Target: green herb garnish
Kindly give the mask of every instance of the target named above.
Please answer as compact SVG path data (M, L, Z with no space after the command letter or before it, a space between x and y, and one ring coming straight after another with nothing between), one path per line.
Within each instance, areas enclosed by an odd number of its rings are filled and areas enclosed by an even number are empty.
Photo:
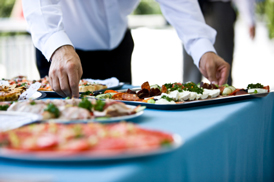
M256 94L259 92L256 90L253 92Z
M164 84L167 89L172 88L173 83L172 85L172 83L167 83L165 84Z
M54 114L54 115L57 119L60 115L60 111L59 110L54 104L50 103L48 104L46 109L43 110L46 111L47 111L53 114Z
M78 107L84 108L90 111L91 111L92 107L92 104L91 103L87 98L83 97L82 100L78 105Z
M19 85L20 87L25 86L23 87L27 87L27 83L23 83Z
M182 92L182 89L183 85L177 83L173 83L175 84L172 84L172 87L168 90L172 91L179 90L177 91Z
M35 101L31 101L30 104L31 105L36 105L36 102Z
M9 108L9 105L0 105L0 110L5 111Z
M264 86L262 84L258 83L256 84L250 84L246 87L249 89L256 88L263 88Z
M199 94L203 94L203 88L198 87L195 83L191 82L189 82L185 84L184 85L183 91L184 90L198 93Z
M162 140L160 145L164 147L169 146L173 143L172 142L168 140L163 140L163 142Z
M95 107L94 105L94 110L101 111L103 111L104 110L105 102L101 100L97 100Z
M170 102L174 100L173 99L165 95L164 94L161 98L165 99Z
M83 93L79 96L81 97L85 97L87 95L93 95L93 92L89 91L87 91Z

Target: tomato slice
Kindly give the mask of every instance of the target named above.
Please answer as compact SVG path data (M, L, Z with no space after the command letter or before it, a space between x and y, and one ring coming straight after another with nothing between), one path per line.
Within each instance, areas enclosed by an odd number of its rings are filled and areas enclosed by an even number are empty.
M104 94L109 93L119 93L117 91L113 90L106 90L104 93Z
M102 139L101 139L99 143L92 149L95 150L120 150L125 149L127 148L127 144L125 139L123 138L104 138Z
M70 140L64 144L61 145L59 149L61 150L70 151L84 151L90 149L91 146L90 145L87 139L72 139L74 140Z
M172 87L174 88L176 84L177 85L181 87L179 88L183 88L183 87L182 83L173 83Z

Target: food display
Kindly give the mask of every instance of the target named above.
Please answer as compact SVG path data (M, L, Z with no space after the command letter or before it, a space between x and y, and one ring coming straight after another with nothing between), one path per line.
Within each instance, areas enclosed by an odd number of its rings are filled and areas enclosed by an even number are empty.
M107 99L120 100L128 104L136 102L147 103L142 105L150 104L163 105L171 104L169 105L179 104L190 103L194 101L205 101L217 99L228 98L232 98L232 96L247 95L259 93L269 93L269 86L264 86L260 84L249 84L247 89L239 89L234 87L227 84L219 86L214 84L204 83L196 84L192 82L182 83L174 82L176 83L167 83L161 86L157 85L151 85L147 82L142 84L141 89L136 90L128 90L123 92L119 92L111 90L107 90L102 94L96 95L95 98L100 99Z
M102 156L106 157L111 156L124 156L127 154L141 154L171 148L176 142L173 135L163 132L141 128L134 124L125 122L118 122L120 123L106 124L94 123L82 124L62 124L50 123L32 124L4 132L0 132L0 155L11 155L15 152L16 153L15 157L30 154L32 159L36 157L45 158L63 158L75 156L81 156L98 157Z
M1 87L0 85L0 101L14 101L18 100L18 99L23 92L26 91L27 88L24 86L6 86L2 85Z
M49 77L47 76L41 79L37 80L26 80L28 79L24 76L18 76L7 80L11 86L17 86L15 87L23 86L27 88L33 83L38 82L42 83L41 84L40 89L39 87L38 91L53 91L50 85L49 81ZM92 83L88 82L83 79L79 81L79 91L82 92L91 91L91 92L99 90L106 89L107 87L106 85L97 83Z
M102 84L94 83L90 83L84 80L80 80L79 87L79 92L85 92L89 91L91 92L104 89L107 89L107 86Z
M30 160L35 159L44 160L48 159L57 160L63 160L96 159L105 159L112 156L123 158L125 156L134 154L148 154L152 152L164 151L177 145L176 136L164 132L145 129L141 128L135 124L122 120L129 119L124 117L131 116L135 117L145 109L145 106L156 106L155 109L174 109L183 108L175 106L184 106L188 107L188 103L198 103L198 105L204 101L211 103L216 100L226 99L225 102L241 96L246 96L264 94L269 92L269 86L265 86L261 84L250 84L245 88L237 88L226 84L221 86L208 83L203 83L196 84L192 82L182 83L168 83L161 85L150 85L149 82L144 82L139 89L127 89L126 91L108 90L101 94L96 94L95 90L105 89L106 87L100 84L91 84L81 79L79 86L80 91L85 92L81 99L76 98L39 100L28 100L16 102L0 102L0 109L7 115L17 113L30 113L35 114L39 119L34 120L32 124L27 123L16 126L0 131L0 157L6 157L24 159ZM26 78L21 76L9 81L10 86L0 86L0 92L12 93L21 89L21 93L37 81L28 82ZM50 90L48 78L44 78L39 81L42 85L39 90ZM119 122L108 124L99 123L107 119L119 118L116 120L110 120L106 122L120 121ZM7 94L4 100L18 99L18 95L12 96ZM135 106L126 105L126 103L135 103ZM179 144L183 144L180 140Z
M121 102L110 100L103 101L101 100L82 98L84 99L68 99L60 100L62 99L50 100L31 100L23 102L17 102L12 104L7 110L10 111L25 112L42 115L43 120L48 120L57 119L61 121L74 120L87 120L99 118L108 118L122 116L133 115L143 110L144 107L139 106L132 108Z

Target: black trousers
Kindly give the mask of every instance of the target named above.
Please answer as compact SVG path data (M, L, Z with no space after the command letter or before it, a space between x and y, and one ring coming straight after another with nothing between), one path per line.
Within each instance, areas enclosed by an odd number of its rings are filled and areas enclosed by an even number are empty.
M132 78L131 75L131 58L134 47L134 43L131 34L130 30L127 30L123 39L117 47L112 50L108 51L104 50L92 51L86 51L75 49L80 58L83 70L83 74L82 78L102 79L106 79L112 77L116 77L122 82L131 83ZM48 62L40 51L36 48L36 62L39 73L41 78L45 77L48 74L50 66L50 62Z
M216 50L218 55L221 57L232 66L234 47L234 26L236 19L236 14L230 2L212 2L204 1L200 4L206 23L217 31L217 34L214 46ZM192 81L198 84L201 80L201 74L197 67L195 66L191 57L186 53L185 49L183 49L183 82ZM232 81L231 72L230 72L227 83L231 85Z

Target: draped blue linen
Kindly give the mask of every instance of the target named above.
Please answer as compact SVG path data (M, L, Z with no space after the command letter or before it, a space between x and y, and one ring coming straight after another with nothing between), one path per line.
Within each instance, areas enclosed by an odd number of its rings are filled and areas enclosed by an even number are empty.
M266 97L234 102L196 107L186 109L172 110L165 111L161 110L146 109L144 114L141 117L131 120L145 128L161 130L181 135L184 140L184 144L178 149L172 152L160 155L132 159L100 162L78 162L70 163L34 162L10 160L0 158L0 179L36 179L58 182L73 181L85 182L89 181L102 182L138 182L143 181L154 182L205 181L220 181L224 182L237 181L274 181L274 93L272 92Z

